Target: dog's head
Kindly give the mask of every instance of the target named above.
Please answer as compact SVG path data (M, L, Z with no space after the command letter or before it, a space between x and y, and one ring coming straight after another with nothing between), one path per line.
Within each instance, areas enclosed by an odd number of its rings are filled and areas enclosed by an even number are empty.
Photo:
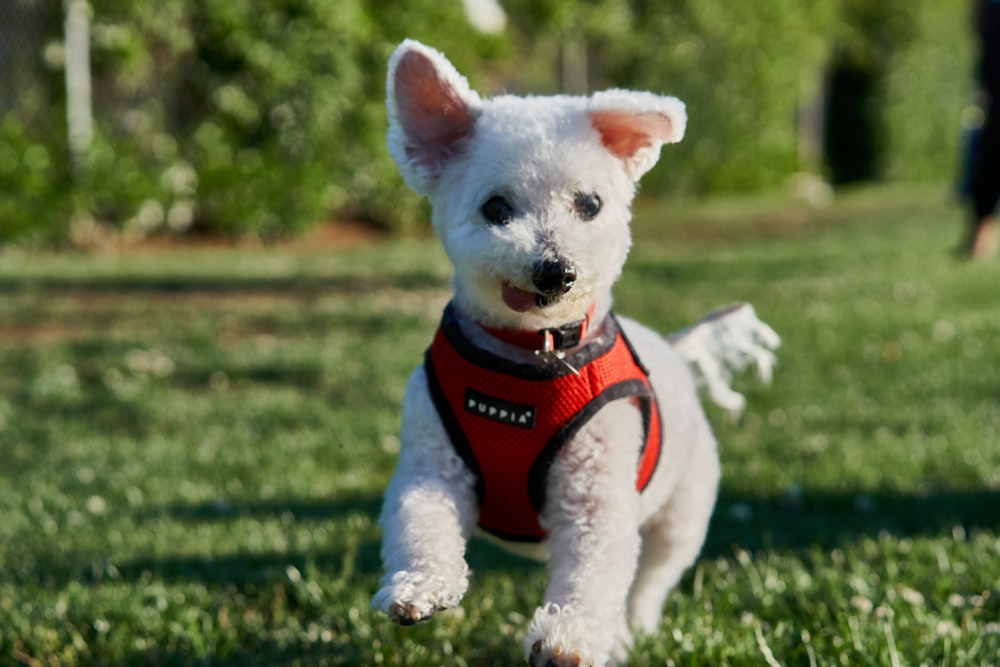
M441 53L409 39L397 48L390 62L388 77L389 147L407 184L432 203L434 226L455 268L455 297L458 308L487 325L536 330L579 320L594 302L608 296L626 258L631 243L629 230L630 206L638 179L657 162L661 145L681 140L686 124L684 105L677 98L611 89L588 97L480 97Z

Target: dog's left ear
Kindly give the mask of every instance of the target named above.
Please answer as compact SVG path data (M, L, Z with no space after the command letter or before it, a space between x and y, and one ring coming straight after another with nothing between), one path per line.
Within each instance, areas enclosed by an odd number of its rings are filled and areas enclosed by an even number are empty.
M651 93L620 90L609 90L594 94L590 99L588 113L592 124L599 134L603 147L622 160L629 176L636 181L657 162L662 144L679 142L683 138L687 118L684 104L678 98L655 95Z

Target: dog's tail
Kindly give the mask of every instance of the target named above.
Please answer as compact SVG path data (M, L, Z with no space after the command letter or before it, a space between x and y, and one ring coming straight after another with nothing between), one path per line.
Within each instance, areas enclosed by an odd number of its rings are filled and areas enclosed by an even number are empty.
M701 387L705 388L713 402L733 413L740 413L745 405L745 397L730 387L733 372L755 366L761 380L769 384L776 361L774 350L780 346L781 339L773 329L758 318L752 306L747 303L735 303L712 311L691 326L668 336L669 342L690 365Z

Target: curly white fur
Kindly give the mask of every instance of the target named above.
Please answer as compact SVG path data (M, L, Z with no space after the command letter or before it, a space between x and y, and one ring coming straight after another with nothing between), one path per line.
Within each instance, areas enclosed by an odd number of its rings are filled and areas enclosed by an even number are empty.
M572 323L593 307L593 322L602 323L611 306L611 290L631 249L630 208L639 177L656 163L662 145L681 140L687 121L683 103L674 98L617 89L588 97L480 98L441 53L408 39L398 47L390 62L388 82L389 147L406 182L432 202L433 224L455 269L453 303L460 330L477 346L522 364L542 364L547 360L497 339L487 327L535 330ZM653 632L660 626L663 600L698 555L714 505L720 473L716 444L699 401L692 366L714 400L731 409L742 408L743 398L728 388L729 368L756 364L764 378L769 378L778 337L744 305L713 314L668 342L658 334L624 317L620 325L646 367L660 408L662 436L660 465L642 494L635 490L636 466L644 440L641 414L631 399L614 400L600 409L559 451L546 477L546 500L539 519L548 537L539 545L509 544L523 553L548 558L549 583L524 638L527 660L534 665L608 665L624 658L632 631ZM400 459L386 494L382 514L384 578L372 604L403 625L428 619L438 610L459 604L469 584L464 548L478 521L476 479L456 453L428 390L427 376L422 365L412 375L404 400ZM536 272L546 262L572 267L573 279L559 293L542 298ZM509 214L499 221L488 219L483 203L498 197ZM598 206L593 216L580 209L581 196ZM579 344L584 345L602 334L596 325Z
M705 315L694 325L671 335L668 341L690 364L701 385L707 389L712 400L722 407L735 413L741 412L745 406L745 398L728 386L733 372L756 366L761 381L767 383L771 381L776 360L773 350L780 346L780 338L772 328L758 319L752 305L745 303L738 303L720 308Z

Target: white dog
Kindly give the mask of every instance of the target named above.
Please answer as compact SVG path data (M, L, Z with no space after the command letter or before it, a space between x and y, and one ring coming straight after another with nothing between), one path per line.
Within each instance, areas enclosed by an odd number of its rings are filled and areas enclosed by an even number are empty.
M660 625L664 597L698 556L713 509L720 472L716 444L699 402L692 366L717 402L738 410L743 398L728 388L727 366L755 364L768 376L778 338L744 303L721 310L668 341L647 328L611 313L611 291L630 249L630 206L639 177L655 164L662 144L680 141L686 127L685 107L677 98L614 89L587 97L479 97L439 51L405 40L391 58L388 75L389 147L407 183L432 203L434 227L454 267L454 295L424 362L410 378L404 402L400 458L381 511L385 576L372 604L401 624L412 624L458 604L467 590L469 571L464 556L467 541L476 527L518 552L549 558L550 581L523 642L531 665L604 665L623 658L631 640L630 629L650 633Z

